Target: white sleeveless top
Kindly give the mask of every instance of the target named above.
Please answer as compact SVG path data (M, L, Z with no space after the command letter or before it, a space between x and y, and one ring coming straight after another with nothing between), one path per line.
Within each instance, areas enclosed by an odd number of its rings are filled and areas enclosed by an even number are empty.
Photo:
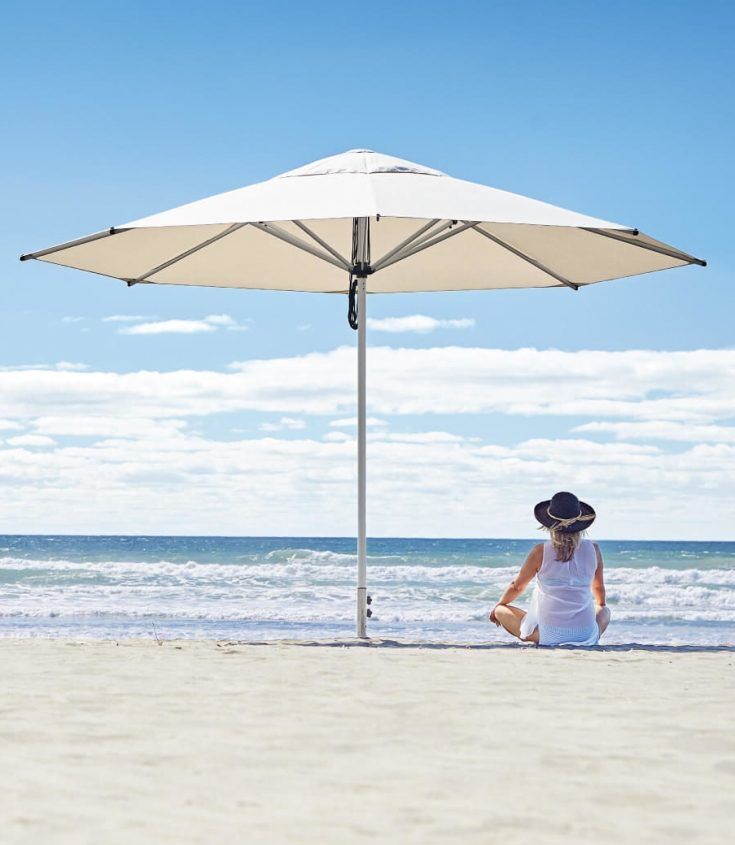
M597 557L595 547L591 541L583 539L569 562L558 561L551 541L544 543L542 563L536 577L536 584L529 609L521 624L521 637L528 637L538 625L540 645L574 644L579 645L596 645L599 639L599 631L596 621L595 607L591 591L591 583L597 568Z

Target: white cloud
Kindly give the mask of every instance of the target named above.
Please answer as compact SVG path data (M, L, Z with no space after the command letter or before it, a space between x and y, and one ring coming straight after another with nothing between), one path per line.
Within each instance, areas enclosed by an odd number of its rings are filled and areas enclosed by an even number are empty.
M403 414L400 433L373 426L368 449L369 527L375 535L533 536L530 507L556 489L572 489L599 509L595 537L731 539L735 444L730 437L735 410L735 350L580 352L467 348L395 349L380 347L369 350L368 402L375 415ZM238 363L229 371L113 372L13 368L0 372L3 420L35 432L10 438L0 450L0 484L13 491L3 496L0 531L348 534L354 532L354 349L342 348L330 352ZM503 444L444 430L408 415L489 414L537 418L534 428L542 433L550 416L557 432L567 418L572 436L518 437ZM210 415L246 411L267 412L289 437L263 436L224 441L196 432ZM306 415L323 415L328 432L322 440L296 435ZM75 435L92 438L80 445L52 440ZM700 504L696 520L690 512L695 500Z
M460 329L474 328L475 320L471 318L451 319L438 319L419 314L405 317L373 318L367 318L367 327L374 331L394 333L405 333L409 332L423 334L429 333L441 328Z
M423 349L373 347L368 354L368 407L376 415L501 413L505 415L570 417L707 424L735 417L735 350L702 350L679 352L639 351L614 352L600 351L566 352L534 349L502 350L465 347L438 347ZM165 372L58 372L48 369L7 368L0 376L3 418L52 415L136 417L183 417L246 410L287 415L352 415L355 407L355 350L349 346L327 352L275 359L256 359L231 365L231 372L180 370Z
M7 442L10 446L17 447L43 447L55 445L55 441L51 438L46 436L33 434L25 434L7 438Z
M109 416L44 416L32 420L32 426L38 434L61 436L130 438L169 436L187 427L185 420L133 418Z
M349 417L347 418L343 418L331 420L329 423L329 427L343 428L356 428L357 424L357 417ZM387 425L387 421L374 417L367 417L366 424L369 427L381 427Z
M306 426L305 420L288 417L283 417L277 422L265 422L259 425L259 430L266 432L275 432L287 430L301 430L305 428Z
M323 440L329 442L342 443L352 441L353 438L345 432L338 431L328 432L328 433L324 435Z
M579 425L573 428L574 432L591 433L611 433L619 440L655 440L691 442L735 443L735 426L689 424L667 421L647 421L645 422L592 422Z
M145 322L127 326L118 329L118 334L131 335L185 334L209 333L224 329L231 331L246 331L249 327L245 324L238 324L229 314L211 314L200 320L191 320L173 319L154 322Z
M217 326L202 320L185 320L174 319L156 322L144 323L127 326L118 330L118 334L129 335L187 334L191 334L217 331Z
M4 419L0 419L0 430L20 430L24 427L16 421L8 420Z
M205 322L215 325L227 327L236 325L235 320L230 316L226 314L213 314L204 318Z
M54 370L61 371L84 371L90 368L84 363L60 361L54 364L35 364L4 366L0 366L0 372L9 372L13 373L17 372L34 371L44 371L46 372Z
M37 453L28 448L0 449L0 481L12 485L13 495L5 497L0 531L119 532L344 535L354 533L355 442L343 432L331 431L324 440L263 437L224 442L180 431L162 431L131 439L108 438L87 446L63 446ZM513 446L471 441L446 432L418 432L395 439L372 440L368 452L368 523L374 535L443 536L536 536L531 506L557 489L572 489L596 507L599 515L593 537L728 538L732 529L731 489L735 465L735 445L698 445L677 453L666 453L655 447L559 438L524 440ZM694 497L700 504L696 520L691 517Z
M78 323L84 321L85 318L80 316L64 316L61 320L62 323L69 324Z
M383 432L374 432L370 437L371 440L384 440L392 442L413 443L459 443L468 439L465 437L448 432L436 431L430 431L426 432L391 433Z
M138 322L154 319L152 317L144 315L123 315L117 314L108 316L102 318L100 322L107 323L115 323Z

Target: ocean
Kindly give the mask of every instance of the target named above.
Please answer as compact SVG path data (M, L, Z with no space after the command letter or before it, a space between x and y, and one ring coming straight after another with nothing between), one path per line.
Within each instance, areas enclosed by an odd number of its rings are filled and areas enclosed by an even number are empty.
M207 638L238 640L308 639L352 636L354 630L355 538L102 536L0 536L0 636L22 636L119 639L132 637ZM367 625L370 636L415 641L478 643L510 639L486 620L487 612L520 566L534 541L505 539L378 539L369 540L368 581L374 615ZM671 542L599 541L605 560L605 581L613 619L602 644L735 645L735 542Z

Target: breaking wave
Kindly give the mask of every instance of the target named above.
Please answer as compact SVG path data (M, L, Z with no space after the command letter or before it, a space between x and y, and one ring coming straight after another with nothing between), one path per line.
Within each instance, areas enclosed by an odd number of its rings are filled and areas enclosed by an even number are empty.
M263 638L343 634L351 632L356 558L353 553L323 549L276 547L248 551L245 542L237 551L187 557L182 554L182 541L167 558L103 556L104 547L95 549L95 555L32 556L23 548L0 557L0 635L60 635L112 637L147 635L153 622L177 636L243 636ZM369 585L374 599L371 631L376 635L475 641L500 637L486 621L486 612L518 569L517 555L498 550L494 555L441 547L441 541L419 551L396 539L389 553L372 555L368 561ZM606 567L607 594L614 621L606 641L649 641L719 644L735 642L735 568L719 565L706 556L687 553L676 556L677 569L667 565L663 555L657 565L643 565L622 554Z

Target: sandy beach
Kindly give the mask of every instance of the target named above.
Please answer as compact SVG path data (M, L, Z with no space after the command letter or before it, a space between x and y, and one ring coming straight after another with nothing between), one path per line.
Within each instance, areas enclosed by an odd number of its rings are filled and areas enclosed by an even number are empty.
M208 642L85 642L8 639L0 641L3 784L0 801L4 843L317 842L484 843L495 841L526 843L725 842L735 783L735 732L733 728L733 652L584 651L505 647L484 649L307 647L296 645L237 645Z

